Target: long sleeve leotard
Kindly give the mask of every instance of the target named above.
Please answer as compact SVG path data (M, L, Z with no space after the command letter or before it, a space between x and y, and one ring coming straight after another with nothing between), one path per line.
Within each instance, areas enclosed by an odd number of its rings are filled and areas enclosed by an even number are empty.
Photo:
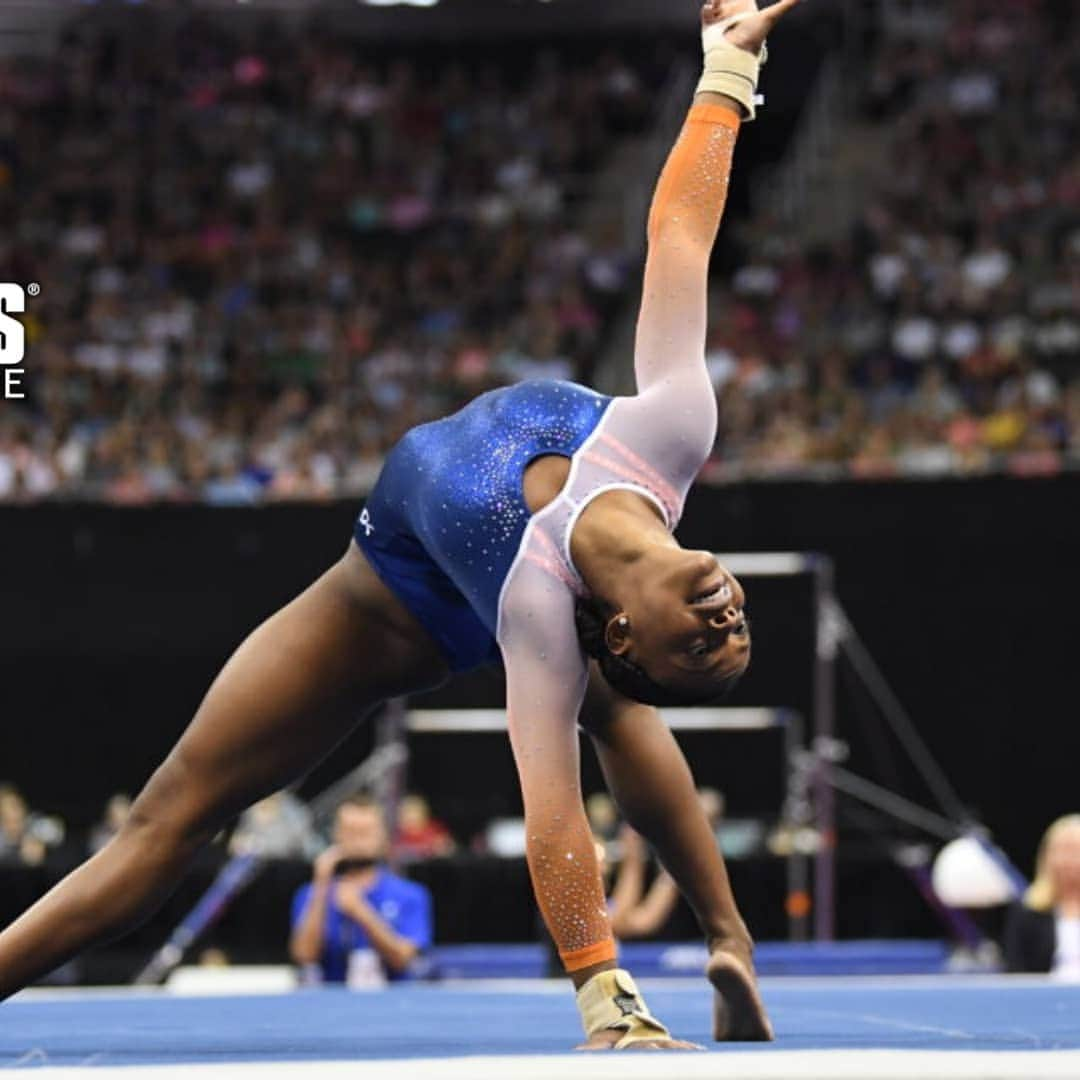
M498 597L496 638L506 666L509 729L525 806L528 863L538 901L567 970L574 971L614 957L615 951L599 872L581 797L576 724L588 673L574 630L574 604L585 589L570 556L570 536L579 514L594 497L613 488L631 488L653 499L671 530L678 522L689 486L712 450L716 424L715 396L704 363L708 263L725 202L739 119L725 106L695 103L661 174L648 221L648 251L635 350L636 396L613 399L571 459L570 475L559 497L529 520Z

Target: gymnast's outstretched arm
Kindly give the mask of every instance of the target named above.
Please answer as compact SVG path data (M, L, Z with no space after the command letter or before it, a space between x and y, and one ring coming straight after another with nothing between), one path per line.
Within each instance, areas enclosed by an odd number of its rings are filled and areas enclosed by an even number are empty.
M576 989L589 1049L601 1049L619 1044L678 1049L689 1045L670 1038L667 1028L649 1014L628 973L616 970L616 950L595 849L581 793L577 719L587 680L587 669L573 631L574 593L527 555L515 569L501 606L498 640L505 661L509 734L520 781L525 815L527 860L536 898L565 968Z
M710 390L705 363L708 264L726 202L734 149L741 123L738 103L719 94L698 94L659 178L652 202L647 227L648 247L634 353L635 372L639 393L672 382Z
M707 66L690 111L657 182L647 224L648 246L633 359L639 396L629 401L636 449L654 465L661 464L668 480L685 490L711 452L716 428L716 400L705 364L708 271L711 254L725 207L734 151L741 124L753 116L759 55L768 32L798 0L783 0L759 12L753 0L708 0L701 13Z
M707 279L710 256L725 206L734 147L741 123L754 115L758 58L768 31L800 0L781 0L759 12L755 0L707 0L702 10L705 71L693 105L657 184L648 221L648 250L635 347L635 372L640 393L668 380L708 382L704 366L707 301Z

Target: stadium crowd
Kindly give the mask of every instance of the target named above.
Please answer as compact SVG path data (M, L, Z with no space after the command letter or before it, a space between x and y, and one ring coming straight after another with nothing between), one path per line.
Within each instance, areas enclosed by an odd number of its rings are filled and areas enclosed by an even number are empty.
M1018 474L1041 474L1080 464L1080 26L1072 6L1038 0L966 0L954 4L913 6L922 13L883 35L869 60L860 106L885 139L872 191L852 234L826 246L799 246L766 219L754 223L749 260L715 291L710 362L721 403L721 432L714 475L784 475L811 472L872 477L1005 470Z
M132 799L120 791L109 796L98 819L88 827L71 828L63 817L33 809L17 786L0 778L0 864L39 866L50 854L59 854L60 858L81 858L96 853L121 831L131 812ZM254 855L267 859L314 859L327 846L309 806L289 791L279 791L253 805L240 816L227 841L230 855ZM401 797L389 837L390 850L395 861L405 863L446 856L455 852L455 840L449 828L433 814L425 796L411 791Z
M317 36L240 42L205 24L181 27L153 48L87 31L70 34L53 60L0 67L0 206L15 227L0 236L0 280L42 283L27 320L29 398L0 412L0 501L74 496L123 503L191 499L222 503L357 495L369 487L385 451L407 428L450 411L484 389L531 375L589 379L615 313L637 300L637 274L616 230L580 228L576 208L621 135L645 127L661 76L657 64L547 50L503 67L426 62L416 55L368 62L355 47ZM715 282L708 357L722 412L712 477L807 475L903 476L998 470L1042 474L1080 463L1080 40L1075 15L1050 0L974 1L944 6L933 23L882 36L868 56L860 108L887 131L881 170L852 235L806 247L764 215L747 227L747 261Z
M116 38L87 21L49 62L25 62L0 69L0 204L15 227L0 236L0 280L41 283L28 314L27 400L5 403L0 419L0 498L86 497L124 503L191 498L219 502L326 497L366 490L384 452L409 427L452 410L484 389L532 375L587 378L606 313L625 288L629 269L615 230L579 231L572 223L587 180L623 132L641 128L650 114L649 57L638 68L618 57L523 47L520 55L469 65L417 50L368 62L358 46L315 34L296 38L268 25L259 41L242 41L201 20L170 28L143 11L147 31ZM144 33L161 35L150 49Z

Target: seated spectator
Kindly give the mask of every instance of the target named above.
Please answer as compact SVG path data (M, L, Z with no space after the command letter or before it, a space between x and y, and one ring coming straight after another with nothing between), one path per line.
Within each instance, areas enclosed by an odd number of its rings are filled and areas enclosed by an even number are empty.
M102 819L92 827L88 844L90 853L93 854L102 849L121 830L131 811L131 797L124 793L118 793L111 796L106 804Z
M199 967L219 969L230 967L230 960L227 952L219 947L212 946L201 950L196 959L196 963Z
M3 784L0 788L0 861L31 866L40 865L45 859L49 848L61 844L64 836L64 826L58 819L32 813L20 792L13 785Z
M644 886L645 875L648 858L644 842L638 833L626 824L620 832L621 857L608 903L613 932L619 940L653 936L664 924L675 908L679 895L675 882L666 871L660 870L646 893Z
M718 834L724 820L726 805L726 799L722 792L713 788L698 788L698 794L700 802L714 834Z
M407 860L416 860L447 855L453 852L455 846L452 835L444 824L432 816L429 805L424 797L414 793L402 798L398 807L396 836L394 842L394 855Z
M1071 980L1080 980L1080 813L1059 818L1047 830L1039 846L1036 877L1020 903L1015 904L1009 912L1005 934L1005 958L1007 970L1011 972L1051 972L1057 976Z
M679 892L673 878L661 868L649 888L644 888L648 854L641 836L627 824L619 832L621 857L608 901L614 935L622 939L650 937L658 933L674 910L679 898ZM697 794L716 839L724 813L725 800L721 792L711 788L700 788Z
M387 830L382 810L374 800L360 796L346 800L339 808L335 819L334 844L315 859L313 881L297 890L292 907L290 955L303 970L306 982L345 983L353 987L371 986L408 976L414 960L433 943L432 897L425 887L393 874L383 866L387 848Z
M304 802L288 791L278 791L252 806L242 816L230 840L229 849L233 855L253 854L268 859L302 858L311 859L317 856L323 845L315 829L311 812Z
M0 64L0 95L14 125L0 137L0 195L23 210L0 246L0 280L64 281L63 289L45 289L23 319L34 362L27 369L26 396L0 416L0 502L76 496L124 504L197 499L215 505L352 496L368 488L378 459L409 427L452 411L480 392L526 374L584 375L596 364L605 331L632 278L620 228L585 227L576 210L584 179L602 167L623 138L646 127L665 75L648 44L619 43L618 59L517 48L501 62L470 65L452 59L415 73L415 46L401 50L269 21L258 47L223 28L193 74L185 62L186 20L160 22L151 4L121 27L100 25L93 8L72 19L61 53ZM80 94L87 71L115 122L90 134L61 104ZM173 133L148 165L137 113L141 107ZM235 117L257 102L266 130L236 139ZM149 25L162 42L169 63L148 64L142 48ZM35 145L48 135L49 152L3 160L4 145ZM122 198L104 176L128 176L134 186Z
M617 809L611 797L605 792L597 792L590 795L586 800L585 805L586 813L593 835L606 842L615 838L618 833L619 822Z

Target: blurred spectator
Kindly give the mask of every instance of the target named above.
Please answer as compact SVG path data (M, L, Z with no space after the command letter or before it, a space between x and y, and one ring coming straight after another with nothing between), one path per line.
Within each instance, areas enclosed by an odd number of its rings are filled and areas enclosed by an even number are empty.
M624 825L619 834L621 856L608 902L613 932L618 939L629 939L653 936L665 923L677 904L679 892L675 882L665 870L660 869L646 893L644 886L648 857L643 840L630 826Z
M1057 977L1080 981L1080 815L1074 814L1060 818L1049 827L1039 846L1035 879L1021 902L1010 908L1005 933L1005 958L1007 969L1012 972L1053 972Z
M594 364L606 321L629 283L617 233L577 225L581 194L620 138L643 127L654 99L650 49L580 54L526 45L477 65L419 44L399 56L333 35L267 21L255 46L214 22L162 18L148 5L109 25L86 13L72 24L55 56L0 61L0 127L14 145L50 149L12 156L0 210L16 223L0 241L0 279L43 283L28 315L27 402L8 403L0 428L0 501L76 496L127 504L192 499L221 505L354 495L369 485L381 454L411 426L445 414L491 386L529 375L581 376Z
M229 850L234 855L252 854L271 859L299 858L314 859L324 846L315 829L311 812L305 803L290 792L282 790L271 795L250 807L242 816L230 839Z
M661 867L647 890L645 886L648 852L640 835L628 825L623 825L618 834L620 856L609 900L613 931L618 938L632 939L653 936L662 928L674 910L680 895L675 882ZM714 835L718 835L724 809L724 796L714 788L700 788L698 792L699 800Z
M382 810L374 800L358 796L341 804L335 819L334 844L315 859L313 881L298 890L292 906L290 956L301 967L308 982L345 983L356 988L407 977L416 958L433 943L433 920L430 894L425 887L393 874L383 866L389 840Z
M207 947L200 951L195 961L198 966L204 968L226 968L230 966L230 960L228 955L224 950L219 947Z
M89 850L92 855L100 850L118 834L130 815L131 807L131 797L121 792L111 796L105 806L102 819L91 828L89 839Z
M618 811L611 797L605 792L596 792L587 797L585 804L586 813L593 835L606 842L614 839L619 829Z
M183 18L167 24L148 5L107 29L90 14L75 22L55 57L0 61L0 128L11 146L49 147L1 161L0 212L15 223L0 240L0 280L43 283L27 314L27 401L8 402L0 426L0 502L76 497L126 504L194 499L218 505L356 496L369 488L383 453L407 430L507 381L538 376L589 378L607 344L613 316L634 300L635 269L615 220L582 225L593 180L625 135L644 130L665 74L654 53L626 42L606 55L528 46L481 65L427 53L365 55L362 44L268 22L255 48L217 24L199 23L200 50ZM1074 4L973 2L919 7L909 18L882 20L851 82L874 146L838 146L835 157L871 158L853 231L811 243L764 211L743 225L745 254L712 291L708 359L720 405L720 434L707 479L771 476L927 477L1000 471L1031 477L1080 466L1080 22Z
M56 818L32 813L20 792L11 784L0 784L0 861L25 865L39 865L44 861L49 849L62 843L65 831L62 823Z
M714 788L703 787L698 789L699 800L704 813L714 834L718 833L723 822L726 808L726 800L722 792Z
M443 823L432 816L430 808L425 798L417 793L404 795L398 806L396 832L393 848L396 857L409 861L444 856L452 853L455 845L451 833Z
M811 246L785 234L766 214L753 224L746 244L751 255L712 296L713 340L708 359L720 397L721 429L712 474L715 478L801 473L863 477L924 476L1004 470L1019 475L1041 475L1080 465L1073 401L1080 390L1080 208L1076 146L1080 145L1080 39L1076 6L975 0L964 4L914 7L910 18L882 20L860 103L867 117L879 124L867 192L854 234ZM867 157L865 149L854 145L838 151Z

